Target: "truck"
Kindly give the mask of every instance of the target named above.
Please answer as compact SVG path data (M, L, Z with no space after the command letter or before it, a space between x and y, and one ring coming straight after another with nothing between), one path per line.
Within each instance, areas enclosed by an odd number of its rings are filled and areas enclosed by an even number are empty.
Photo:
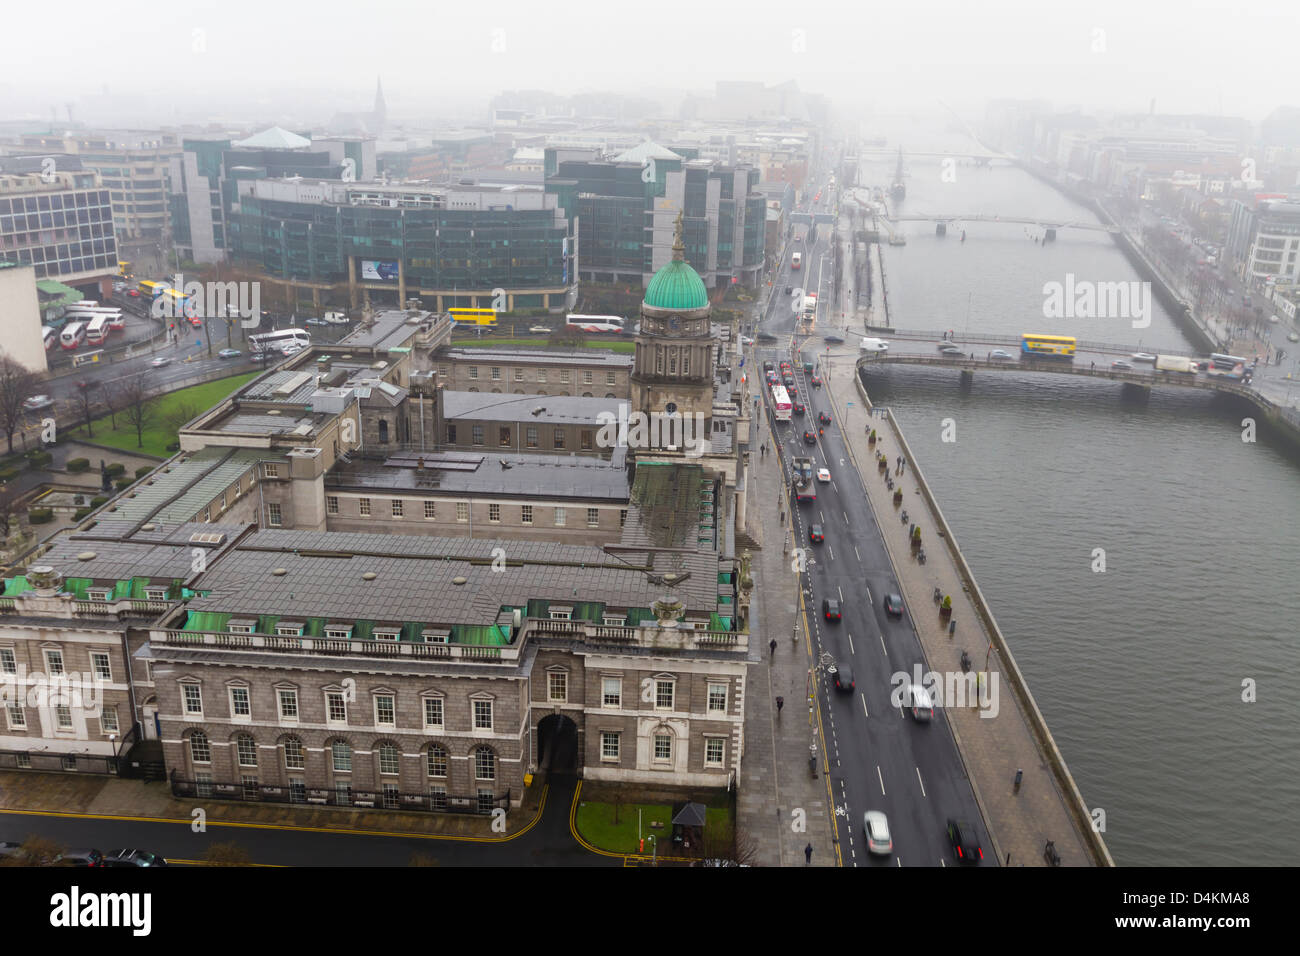
M864 353L873 352L886 352L889 347L889 343L881 338L867 337L861 338L860 351Z
M811 458L805 457L797 457L792 460L792 477L796 484L809 483L812 481L813 473L813 463Z
M1197 363L1191 359L1184 357L1176 356L1158 355L1154 364L1154 368L1161 371L1194 374L1198 371Z
M809 293L804 296L801 311L801 316L806 320L811 320L815 318L817 307L817 297L816 293Z

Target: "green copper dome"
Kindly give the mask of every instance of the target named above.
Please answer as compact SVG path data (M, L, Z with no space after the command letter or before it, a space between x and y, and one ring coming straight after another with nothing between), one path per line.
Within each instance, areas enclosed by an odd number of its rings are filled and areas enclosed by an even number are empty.
M697 310L708 306L708 296L704 281L686 261L674 260L656 272L646 289L643 301L645 306L662 309L677 310Z

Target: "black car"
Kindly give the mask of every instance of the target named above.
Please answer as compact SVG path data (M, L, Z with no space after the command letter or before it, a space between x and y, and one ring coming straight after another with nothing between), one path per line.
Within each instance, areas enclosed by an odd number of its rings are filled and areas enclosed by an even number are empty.
M900 595L893 593L887 593L884 597L884 607L888 615L901 617L903 613L903 602Z
M805 431L803 434L803 439L806 444L815 445L818 437L811 431Z
M56 866L91 867L101 867L105 865L103 854L97 849L71 849L57 856L52 863Z
M835 599L825 598L822 603L822 608L824 616L827 620L833 620L837 621L841 620L841 610L839 601Z
M763 368L765 372L770 372L774 370L774 363L770 360L766 360L763 364Z
M830 415L824 411L818 413L818 420L821 425L830 425L832 420Z
M118 849L110 851L104 858L103 865L112 866L156 867L168 865L167 861L162 857L144 850L134 849Z
M947 822L947 832L955 856L958 862L966 864L978 864L983 858L982 850L979 844L975 829L970 823L949 818Z
M824 533L821 524L814 524L810 526L809 537L811 543L824 543Z
M773 342L777 341L777 336L769 332L759 332L756 336L757 341L762 342Z
M806 412L806 407L801 403L793 403L792 408L793 414L803 416Z
M785 286L785 295L789 295L793 294L793 286Z
M829 344L843 344L845 340L841 336L835 335L824 336L824 341Z
M851 693L855 688L855 684L854 675L851 667L843 663L838 663L833 666L832 676L834 681L835 689L840 692Z

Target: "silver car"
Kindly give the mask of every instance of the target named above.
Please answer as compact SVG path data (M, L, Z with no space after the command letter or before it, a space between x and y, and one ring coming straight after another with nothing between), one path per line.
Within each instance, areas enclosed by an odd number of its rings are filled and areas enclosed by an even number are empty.
M892 854L892 840L886 815L882 811L869 810L864 813L863 823L867 844L867 848L870 853L886 856Z
M929 722L933 717L933 701L928 691L920 685L910 685L906 697L906 706L910 707L914 719L919 722Z

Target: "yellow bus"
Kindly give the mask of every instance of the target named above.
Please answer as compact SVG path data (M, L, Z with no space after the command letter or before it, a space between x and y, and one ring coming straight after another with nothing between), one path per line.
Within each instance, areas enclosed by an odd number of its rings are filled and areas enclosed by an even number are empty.
M1023 334L1021 345L1022 355L1045 355L1072 359L1075 353L1077 341L1075 337L1038 334Z
M131 273L131 267L132 263L130 261L118 260L117 263L119 276L124 277L128 277Z
M166 283L149 280L143 280L138 283L137 289L142 295L146 295L151 298L155 298L168 288Z
M495 310L478 308L450 308L449 313L454 323L489 327L497 325L497 314Z

